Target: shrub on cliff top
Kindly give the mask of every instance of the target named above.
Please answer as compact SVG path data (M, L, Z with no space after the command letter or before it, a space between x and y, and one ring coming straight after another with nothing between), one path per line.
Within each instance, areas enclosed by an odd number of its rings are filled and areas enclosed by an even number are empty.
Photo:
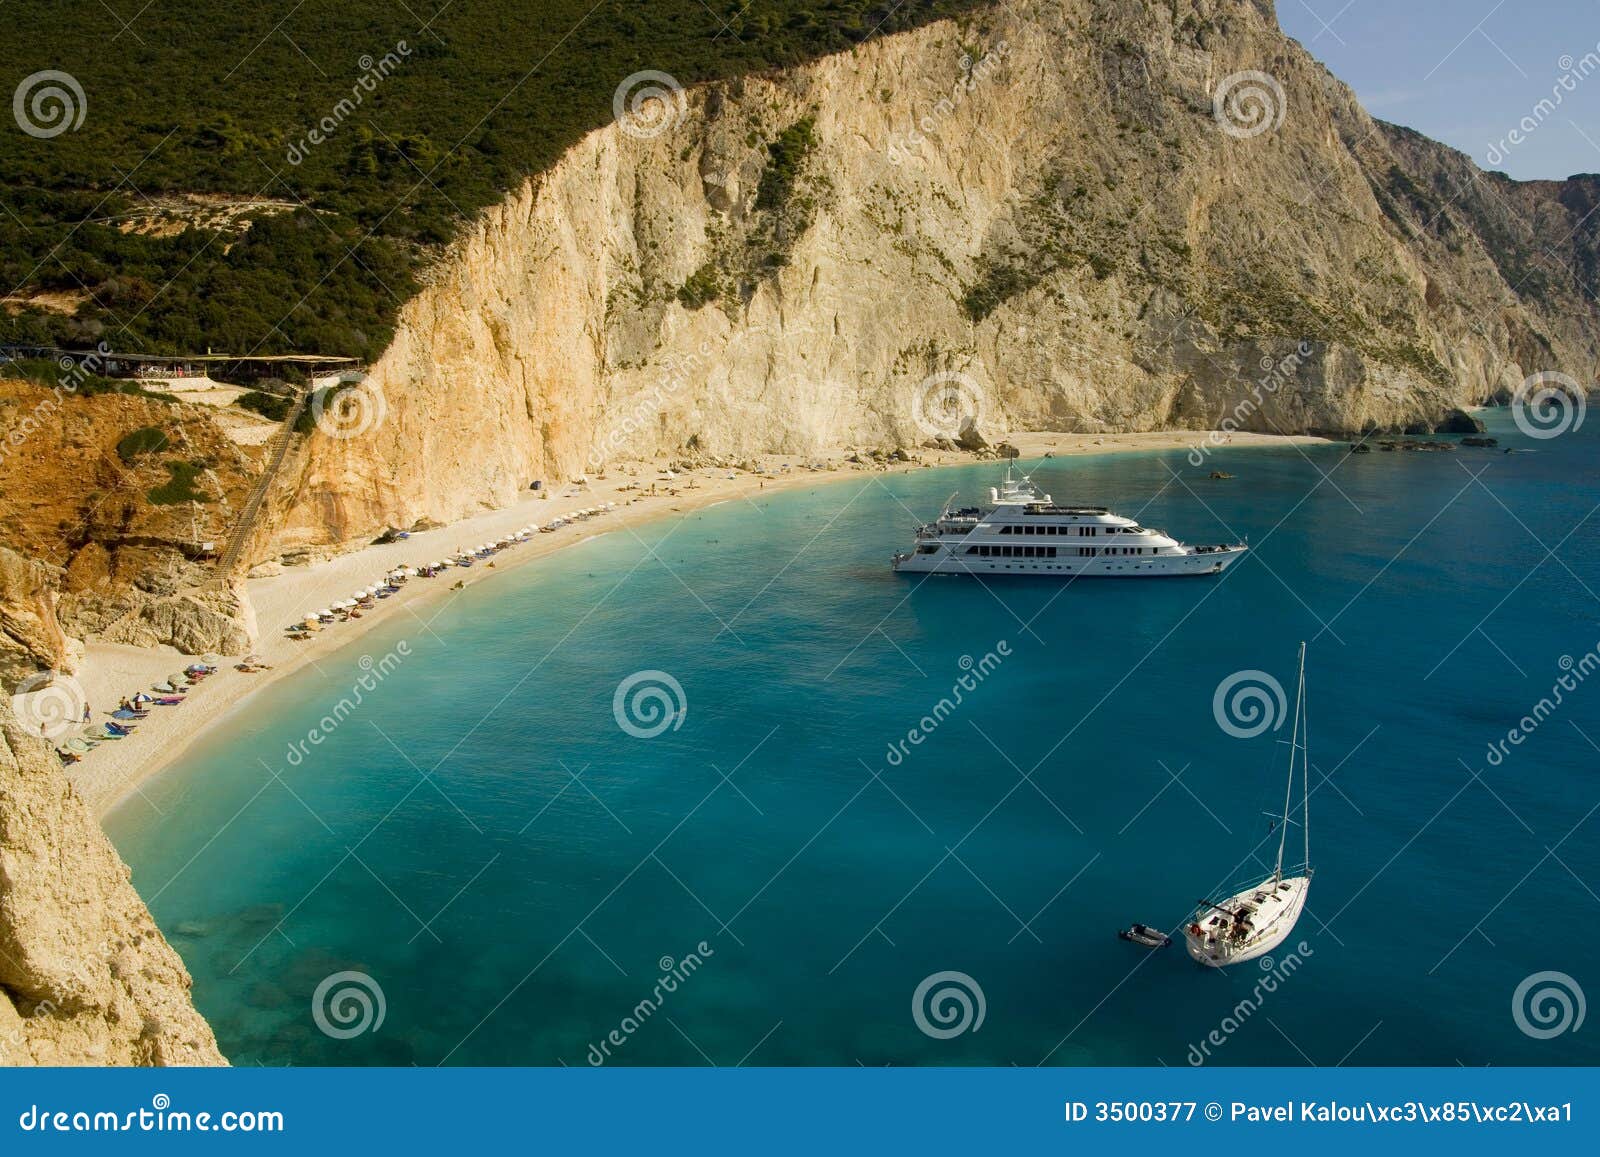
M169 438L165 432L155 427L142 427L126 435L117 443L116 450L118 457L125 463L129 463L139 456L164 450L169 446Z

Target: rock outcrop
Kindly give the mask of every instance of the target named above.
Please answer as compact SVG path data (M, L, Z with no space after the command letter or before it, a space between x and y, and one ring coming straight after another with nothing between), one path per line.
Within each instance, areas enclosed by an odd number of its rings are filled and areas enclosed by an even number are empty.
M245 653L254 645L255 627L253 611L242 589L205 586L163 596L152 596L132 587L105 595L87 594L72 600L78 621L93 627L93 633L104 642L147 647L169 645L188 655L214 654L237 655Z
M397 334L338 433L313 435L294 496L278 504L279 547L349 539L426 517L444 521L507 502L534 479L563 479L621 458L694 450L717 455L809 451L831 445L898 446L1028 427L1091 432L1236 424L1264 431L1405 429L1513 389L1530 373L1558 369L1589 383L1600 360L1600 322L1593 304L1600 177L1525 184L1478 171L1464 155L1366 115L1350 90L1279 29L1269 0L1053 0L1004 6L875 41L791 71L667 95L645 118L596 131L477 223L404 310Z
M27 734L4 701L0 701L0 1065L225 1065L211 1030L190 1002L190 976L129 882L128 870L60 770L48 744Z
M66 635L57 617L56 592L60 582L60 572L47 564L23 557L7 547L0 545L0 691L7 691L42 668L72 672L82 645Z

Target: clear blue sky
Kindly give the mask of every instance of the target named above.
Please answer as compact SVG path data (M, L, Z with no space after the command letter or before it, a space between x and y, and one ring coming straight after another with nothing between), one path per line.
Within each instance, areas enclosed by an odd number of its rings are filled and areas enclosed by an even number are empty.
M1499 169L1519 178L1560 178L1579 172L1600 172L1600 67L1581 79L1577 76L1587 53L1591 69L1600 55L1600 0L1276 0L1281 26L1353 88L1372 115L1407 126L1468 153L1483 167ZM1550 97L1565 74L1572 84L1552 113L1535 111L1540 101ZM1527 116L1539 123L1519 144L1507 138Z

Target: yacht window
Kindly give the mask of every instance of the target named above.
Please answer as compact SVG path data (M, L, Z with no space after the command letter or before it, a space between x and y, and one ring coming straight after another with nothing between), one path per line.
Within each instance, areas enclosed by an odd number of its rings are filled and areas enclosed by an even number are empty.
M1046 548L1048 553L1048 557L1053 558L1057 557L1057 548L1053 546Z

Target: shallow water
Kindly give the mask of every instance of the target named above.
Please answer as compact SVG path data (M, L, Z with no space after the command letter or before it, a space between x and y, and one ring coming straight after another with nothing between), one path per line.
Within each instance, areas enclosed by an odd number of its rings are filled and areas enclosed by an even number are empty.
M1600 638L1599 422L1550 442L1529 442L1499 415L1493 433L1538 453L1346 454L1340 447L1223 451L1198 471L1178 452L1047 461L1033 474L1058 500L1101 501L1194 543L1248 536L1254 549L1221 578L1160 581L921 580L891 574L887 556L956 488L975 501L996 474L990 465L874 477L765 497L597 538L389 625L260 697L112 816L108 825L155 914L194 974L196 1000L236 1064L586 1064L611 1032L610 1064L1159 1064L1225 1064L1600 1063L1594 1031L1536 1039L1517 1028L1512 994L1530 974L1558 970L1599 992L1600 677L1581 685L1496 766L1486 754ZM1200 970L1176 947L1150 954L1112 935L1133 920L1176 928L1202 894L1269 865L1276 845L1264 812L1282 806L1283 729L1235 739L1213 717L1213 692L1235 671L1270 672L1292 695L1294 650L1309 640L1313 884L1308 911L1271 969ZM648 739L624 732L612 710L619 682L645 669L672 675L688 707L680 725ZM982 1026L944 1038L920 1030L912 995L927 976L963 972L983 991ZM318 984L344 970L366 974L383 995L382 1025L343 1040L311 1015ZM974 687L952 711L934 710L964 673ZM891 762L889 747L919 725L930 734ZM363 675L375 685L352 710L335 710Z

